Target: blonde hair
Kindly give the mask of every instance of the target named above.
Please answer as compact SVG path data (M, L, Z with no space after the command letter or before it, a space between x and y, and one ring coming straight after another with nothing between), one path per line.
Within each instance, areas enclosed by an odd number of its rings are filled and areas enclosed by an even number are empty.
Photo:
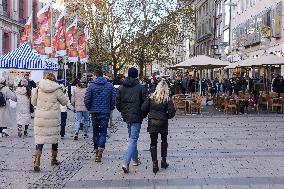
M155 92L150 95L150 99L159 104L167 102L167 101L169 97L169 91L168 84L164 81L160 81L156 87Z
M44 78L45 79L52 80L50 81L55 81L56 83L56 78L54 74L49 72L50 73L45 73Z

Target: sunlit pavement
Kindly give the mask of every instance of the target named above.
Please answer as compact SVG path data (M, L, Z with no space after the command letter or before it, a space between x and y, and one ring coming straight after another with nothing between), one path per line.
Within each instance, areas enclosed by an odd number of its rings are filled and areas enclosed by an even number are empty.
M284 118L282 114L226 115L222 113L214 114L205 113L201 115L178 115L170 121L168 141L169 145L168 156L170 167L165 170L161 169L156 175L152 173L152 164L149 149L150 143L149 136L146 130L146 119L139 140L139 147L142 164L137 167L130 166L130 174L124 174L121 168L123 157L128 141L128 136L126 126L115 111L115 119L116 127L109 130L109 137L106 149L101 163L95 163L91 137L84 140L81 134L78 141L73 141L73 113L69 111L69 118L66 138L59 143L59 153L62 164L57 167L50 167L50 157L51 145L45 145L42 160L41 173L34 173L33 167L34 140L32 136L27 138L17 138L16 127L10 130L10 138L0 138L0 146L1 150L0 157L0 188L110 188L159 189L164 188L221 189L225 188L240 189L250 188L261 189L267 188L276 189L284 189Z

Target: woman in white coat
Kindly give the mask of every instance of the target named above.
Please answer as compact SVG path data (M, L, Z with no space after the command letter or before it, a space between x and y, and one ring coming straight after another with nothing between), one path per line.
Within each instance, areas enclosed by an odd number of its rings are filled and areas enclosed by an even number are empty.
M45 144L52 144L52 154L51 165L59 165L59 161L57 160L58 144L60 137L59 132L60 134L60 118L61 116L60 105L66 106L68 102L68 98L65 96L61 87L57 82L54 73L46 73L43 79L40 81L35 93L32 97L32 105L36 106L34 123L34 131L36 147L34 166L34 171L40 171L40 159L44 143Z
M4 102L3 107L1 102L0 111L0 137L7 136L5 137L9 136L7 133L7 128L11 128L13 125L12 119L13 120L11 113L11 109L10 105L9 100L16 101L17 101L17 99L15 93L10 90L9 87L6 86L6 81L4 78L0 78L0 94L3 99L5 103Z
M31 92L29 88L27 87L28 85L28 81L26 80L22 80L19 84L17 89L16 90L17 101L16 110L16 117L18 128L18 136L21 137L22 135L22 129L24 125L24 135L27 136L28 136L28 128L31 122L30 103Z

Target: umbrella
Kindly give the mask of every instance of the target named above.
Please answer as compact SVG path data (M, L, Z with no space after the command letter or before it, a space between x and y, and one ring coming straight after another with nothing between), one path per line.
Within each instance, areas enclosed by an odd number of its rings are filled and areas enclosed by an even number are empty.
M175 67L178 68L187 68L204 69L210 69L224 67L229 65L229 62L220 60L218 59L213 58L203 55L198 55L200 56L196 56L189 59L176 65Z

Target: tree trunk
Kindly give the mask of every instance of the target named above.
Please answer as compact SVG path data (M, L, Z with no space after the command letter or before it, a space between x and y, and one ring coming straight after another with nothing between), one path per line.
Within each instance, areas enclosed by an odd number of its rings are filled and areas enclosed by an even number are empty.
M141 61L139 63L139 72L140 70L139 75L139 79L143 79L144 75L143 72L144 74L144 63L145 62Z

